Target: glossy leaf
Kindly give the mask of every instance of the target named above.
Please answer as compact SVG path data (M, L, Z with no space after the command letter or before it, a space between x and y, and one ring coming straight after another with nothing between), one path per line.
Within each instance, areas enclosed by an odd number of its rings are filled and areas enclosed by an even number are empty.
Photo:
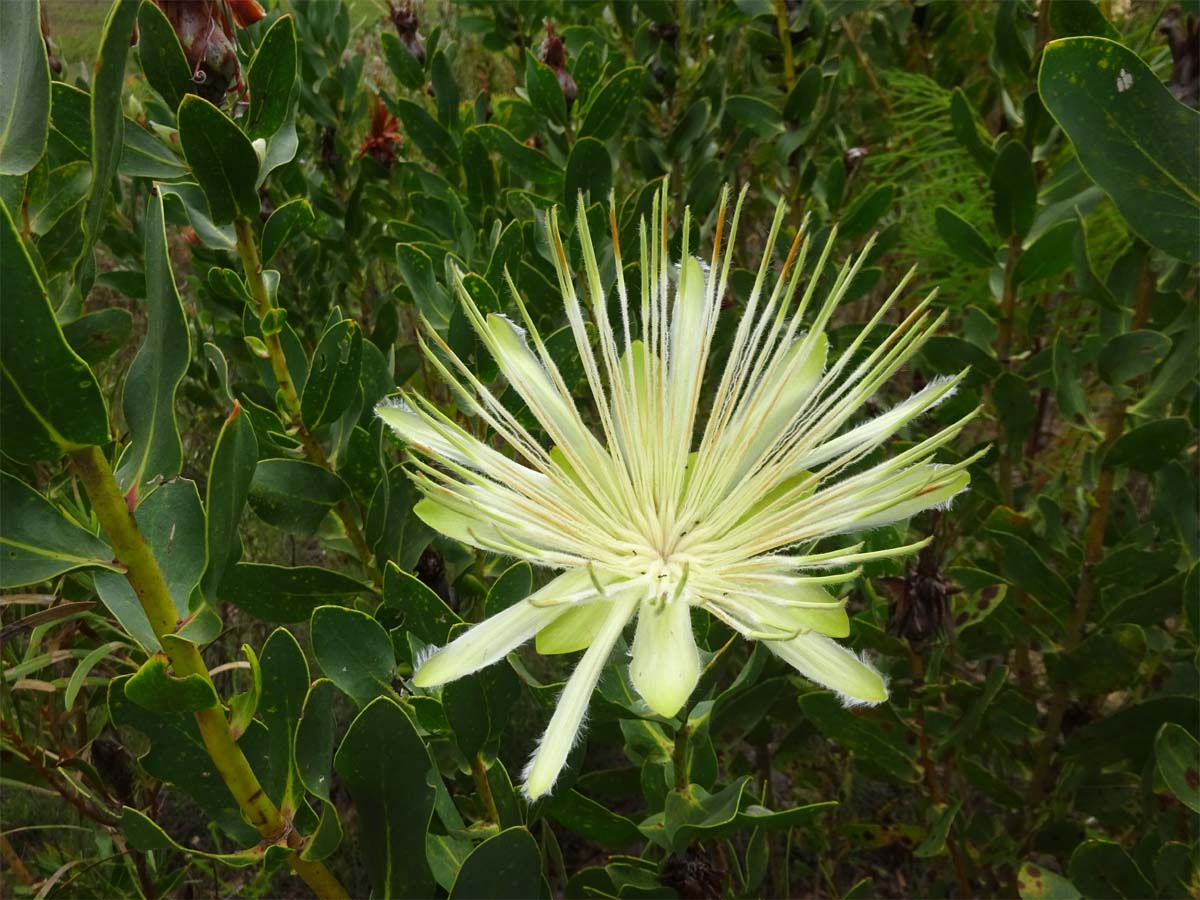
M288 113L297 72L297 39L292 17L285 15L276 19L263 37L246 71L246 81L250 96L249 107L243 127L250 138L265 138L275 134L284 123Z
M536 59L532 53L526 50L525 57L524 82L525 90L534 109L551 122L562 125L566 120L567 109L562 89L556 75L548 66Z
M143 3L138 12L138 53L142 68L148 82L163 99L172 112L176 111L185 96L196 89L191 70L178 37L164 12L155 3Z
M99 236L103 217L112 196L112 182L118 168L124 143L124 117L122 109L125 70L130 38L137 15L139 0L114 0L105 20L91 87L91 140L92 186L82 214L86 239L80 258L81 263L89 257L91 249Z
M295 198L277 208L271 215L264 227L262 238L262 260L264 265L269 263L290 238L307 230L316 220L309 202L303 198Z
M492 152L497 153L518 179L528 181L540 186L553 186L558 184L563 177L562 169L543 152L520 142L508 131L498 125L487 124L476 126L472 130ZM581 138L589 135L580 134Z
M115 569L112 550L104 541L67 518L42 496L14 476L0 471L0 506L5 511L0 519L0 588L9 588L38 583L79 568L96 566Z
M1172 348L1172 341L1166 335L1152 330L1143 329L1117 335L1107 342L1102 349L1098 358L1099 371L1106 382L1112 385L1123 384L1152 370L1165 359Z
M182 444L175 411L176 393L187 369L191 351L188 327L175 279L168 250L162 198L157 194L148 198L145 225L145 253L147 304L147 331L141 347L130 365L123 390L123 411L130 434L130 445L122 457L117 470L118 480L126 491L133 490L135 499L145 485L155 479L167 479L179 474L183 461Z
M190 94L180 105L178 115L180 141L188 161L204 193L212 222L217 225L232 223L236 217L258 217L260 203L255 181L259 166L258 158L249 140L226 115L206 100Z
M131 314L121 307L109 307L95 312L87 313L62 326L63 334L71 348L90 366L108 358L125 344L131 334L133 323Z
M1067 220L1048 229L1023 251L1013 271L1013 284L1018 285L1031 281L1035 281L1060 275L1072 265L1075 241L1079 226L1075 220Z
M1069 880L1041 866L1026 862L1021 866L1016 883L1019 896L1024 900L1079 900L1082 896Z
M997 155L991 174L994 220L1001 237L1024 237L1032 225L1036 209L1037 193L1036 181L1029 153L1018 141L1008 141Z
M463 864L450 892L450 900L526 900L545 896L542 878L541 858L537 843L525 827L513 827L505 830L479 844Z
M963 261L976 266L989 267L995 264L995 250L987 241L972 225L956 213L942 205L935 210L935 221L938 232L949 248Z
M580 138L572 148L567 163L564 190L564 203L567 210L574 210L581 192L585 203L606 202L612 183L612 160L604 144L593 138Z
M185 479L178 479L157 488L144 499L134 512L135 521L163 575L180 620L188 618L190 612L189 601L205 568L205 516L195 484ZM124 629L148 651L157 651L161 648L134 589L124 575L105 571L94 575L96 592ZM196 621L197 627L210 628L210 624L202 619ZM179 633L188 637L186 630Z
M282 458L259 461L249 486L248 498L251 508L263 521L289 532L300 535L315 534L333 507L347 496L348 490L340 478L323 467L304 460Z
M125 694L131 701L152 712L163 713L189 713L216 707L220 702L211 681L201 675L193 673L185 677L180 677L170 672L168 660L164 654L156 653L150 657L124 685Z
M388 634L373 618L357 610L334 606L321 606L314 611L311 623L311 636L314 654L325 676L347 694L361 707L365 707L377 697L392 695L391 686L395 665L393 646Z
M577 137L592 137L605 142L619 134L630 110L635 104L640 94L644 70L639 67L630 67L618 72L601 87L589 104Z
M1157 768L1165 783L1178 800L1194 812L1200 813L1200 742L1184 728L1176 724L1168 723L1161 728L1155 740L1155 751Z
M392 105L392 110L400 119L406 132L413 142L430 161L441 167L452 168L458 163L458 150L453 138L449 132L421 106L409 100L396 100Z
M49 298L6 208L0 211L0 280L3 285L4 301L0 306L0 368L4 377L0 400L5 426L0 432L0 448L7 457L23 462L55 459L70 450L108 442L107 411L95 377L84 361L69 347L51 309Z
M301 392L301 414L306 427L313 430L341 416L353 401L357 389L361 369L363 340L361 329L353 319L344 319L329 327L322 336L315 352Z
M260 563L239 563L228 570L220 585L220 598L267 622L287 623L306 620L317 606L333 601L346 601L368 590L365 585L337 572L313 566L286 567Z
M1200 163L1191 137L1200 126L1200 114L1178 102L1137 54L1122 45L1100 37L1072 37L1051 42L1044 50L1038 84L1043 103L1074 143L1081 164L1091 178L1110 195L1131 227L1146 241L1173 256L1193 264L1200 261Z
M364 709L351 724L335 755L334 766L353 798L359 822L359 846L375 896L421 898L434 895L434 881L425 856L425 836L434 805L435 790L428 777L438 777L427 748L406 715L394 701L380 697ZM382 747L388 747L388 753L379 752Z
M206 532L207 562L202 584L204 594L210 603L217 603L221 583L227 569L238 561L242 553L239 525L257 463L258 444L248 415L237 403L220 430L211 458L206 485Z
M33 168L45 152L49 126L51 79L45 44L42 38L40 24L41 2L33 2L0 4L0 175L21 175Z
M284 628L277 628L267 639L260 652L261 689L258 714L268 731L269 751L273 764L271 780L263 782L268 794L289 818L294 815L303 797L303 786L298 777L293 750L303 707L308 693L310 680L308 665L303 652L293 635Z
M1124 433L1105 453L1102 464L1107 467L1127 466L1141 472L1153 472L1172 460L1186 447L1195 441L1195 431L1186 418L1174 417L1149 422L1135 427Z

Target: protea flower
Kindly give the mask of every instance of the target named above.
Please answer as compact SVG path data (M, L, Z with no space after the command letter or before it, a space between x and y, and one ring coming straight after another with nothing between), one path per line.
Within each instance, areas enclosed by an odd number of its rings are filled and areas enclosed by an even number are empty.
M419 665L413 684L428 689L493 664L533 637L543 655L586 650L564 688L544 736L525 772L524 791L531 800L550 791L581 728L591 695L627 624L637 617L628 674L650 711L671 718L685 706L703 669L691 617L707 613L768 648L810 680L838 692L848 705L886 700L886 681L868 662L832 640L850 633L844 605L828 588L854 580L857 562L913 552L924 542L866 553L859 543L830 550L828 538L907 519L921 510L945 504L968 485L967 464L937 465L930 459L963 428L966 418L882 462L863 462L898 429L951 394L961 377L939 380L880 415L853 425L867 402L939 326L924 299L869 350L865 344L912 276L911 271L835 361L828 360L827 323L866 255L844 264L818 300L833 235L796 298L811 243L802 227L771 285L772 253L786 211L777 208L755 283L724 362L710 359L742 203L740 197L726 238L727 192L722 195L709 265L691 256L689 211L685 211L679 265L669 260L666 197L655 200L652 223L641 225L640 309L631 310L612 213L618 320L614 325L582 205L577 220L589 310L577 296L554 210L546 223L565 309L592 395L589 413L581 412L511 281L507 282L525 325L479 310L458 277L457 293L478 335L553 445L545 447L428 325L421 345L427 357L469 410L491 428L508 453L474 437L425 398L407 391L377 412L413 450L410 473L425 495L414 511L436 531L479 548L562 572L523 601L474 626ZM712 362L715 391L701 389Z

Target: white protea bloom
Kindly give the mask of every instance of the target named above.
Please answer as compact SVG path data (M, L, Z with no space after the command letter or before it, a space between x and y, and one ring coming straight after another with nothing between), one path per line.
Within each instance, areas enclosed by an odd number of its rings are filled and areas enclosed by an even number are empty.
M431 528L473 546L562 572L521 602L472 627L419 665L415 686L438 686L490 665L533 637L543 655L584 650L525 774L524 793L533 799L550 791L581 728L591 695L625 627L636 617L629 674L647 707L668 718L681 711L703 668L692 630L693 609L703 609L749 639L758 640L810 680L838 692L847 703L878 703L887 698L886 682L868 662L832 640L850 633L844 599L835 599L827 587L852 581L865 560L910 553L922 544L864 553L860 544L813 553L821 539L901 521L929 507L942 506L968 485L967 464L939 465L930 460L965 424L966 418L881 463L857 465L904 425L951 394L962 376L937 381L878 416L846 427L942 322L921 301L871 350L863 346L909 280L910 273L835 361L827 360L829 318L863 264L865 252L838 270L823 300L813 301L835 237L831 236L796 300L810 245L802 227L771 286L771 256L786 210L777 208L758 273L706 412L702 390L730 264L744 190L726 235L727 192L722 195L710 263L694 259L688 246L689 213L685 210L681 263L669 261L666 198L656 199L651 225L641 227L640 335L636 335L611 212L618 320L614 327L582 205L576 222L586 276L587 312L578 297L553 210L546 225L565 309L592 395L592 416L581 412L511 281L507 283L524 320L524 330L502 315L481 313L459 278L456 291L478 335L554 446L545 448L427 325L421 348L464 405L495 432L508 454L474 437L422 396L408 392L379 406L378 413L414 451L410 473L425 495L414 511Z

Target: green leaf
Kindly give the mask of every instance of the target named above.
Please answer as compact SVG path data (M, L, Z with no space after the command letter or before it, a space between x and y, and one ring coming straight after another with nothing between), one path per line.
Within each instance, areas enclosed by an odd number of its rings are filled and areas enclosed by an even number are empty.
M1065 331L1060 331L1055 340L1052 352L1052 369L1056 399L1059 409L1066 421L1074 425L1081 425L1091 431L1096 431L1090 420L1088 399L1084 393L1078 368L1078 361L1069 337Z
M1080 844L1071 856L1069 871L1072 883L1078 887L1085 897L1096 898L1125 898L1129 900L1143 900L1157 895L1153 887L1143 874L1136 863L1119 844L1107 840L1091 839Z
M82 316L62 326L63 334L71 348L90 366L106 359L122 347L131 335L133 320L129 311L120 307L108 307Z
M431 87L436 101L439 122L448 129L453 130L457 128L458 122L459 92L456 80L445 52L439 49L433 53L430 62Z
M174 184L158 184L157 189L164 198L175 197L192 227L203 244L208 248L230 251L236 250L236 239L233 227L227 224L219 225L212 219L207 199L199 185L190 183L178 183Z
M768 138L780 134L784 129L780 111L773 105L757 97L746 95L736 95L726 98L725 107L730 116L737 122L761 138Z
M1028 247L1023 251L1013 271L1012 277L1014 286L1030 281L1035 281L1060 275L1070 267L1073 261L1076 236L1079 230L1078 220L1069 219L1051 227L1042 234Z
M75 209L87 195L91 182L91 168L89 162L80 160L59 166L49 173L45 192L36 197L31 197L26 213L30 232L39 236L45 235L69 211Z
M246 691L232 695L229 701L230 714L229 718L230 730L236 740L248 729L257 712L262 692L262 679L261 666L257 655L249 644L243 644L242 649L249 666L249 685Z
M416 245L407 243L397 243L396 248L397 262L404 282L412 293L418 309L437 329L442 330L448 327L454 308L445 291L438 285L434 273L432 260L426 252Z
M1036 209L1037 191L1035 175L1029 153L1020 142L1010 140L1003 147L997 156L991 172L990 186L993 193L993 213L998 232L1003 239L1012 236L1020 238L1027 234L1032 225Z
M196 672L181 678L168 671L168 659L163 653L154 653L124 685L125 694L131 701L152 712L165 713L187 713L216 708L220 702L211 681Z
M1120 41L1120 34L1104 15L1096 3L1091 0L1051 0L1049 9L1050 29L1053 37L1058 38L1086 35L1098 36L1116 41Z
M250 95L249 107L243 127L250 138L265 138L275 134L283 124L287 116L297 72L297 41L292 15L285 15L276 19L262 39L247 69L246 80Z
M384 570L383 604L404 613L404 627L427 644L442 645L446 643L452 627L463 620L443 602L441 598L417 578L399 568L395 563L389 562Z
M995 266L995 250L980 233L967 221L945 206L938 206L935 211L935 222L938 232L952 252L965 262L983 267Z
M1173 722L1193 730L1200 721L1200 709L1195 696L1160 695L1126 705L1107 716L1089 723L1071 734L1060 752L1065 759L1083 761L1091 768L1101 768L1126 761L1136 770L1140 769L1152 753L1155 737L1165 722Z
M512 827L492 836L477 846L463 864L450 892L450 900L524 900L546 896L543 882L541 856L536 841L525 827Z
M564 202L567 210L574 210L581 192L585 206L595 202L606 202L612 186L612 160L605 145L594 138L580 138L572 148L567 162L564 192Z
M1158 414L1167 409L1176 396L1195 379L1200 368L1200 360L1194 350L1200 341L1200 321L1193 317L1183 332L1175 337L1171 352L1144 392L1142 398L1130 408L1135 415L1149 417Z
M152 713L126 698L124 687L130 676L123 676L110 681L108 689L108 712L113 726L134 728L148 738L148 747L139 758L140 767L151 777L171 785L195 801L203 815L244 846L256 845L261 837L243 818L237 804L207 752L194 715L178 713ZM237 743L253 763L270 763L265 757L265 729L255 721ZM263 775L265 768L255 765L256 774Z
M430 161L443 168L455 168L459 159L458 149L450 132L427 112L422 106L407 100L396 100L391 105L392 110L400 119L407 133L413 142Z
M123 136L123 146L118 172L129 177L144 177L159 180L177 179L189 175L189 170L179 159L175 152L149 131L130 119L126 118Z
M892 184L884 184L878 186L868 193L860 196L850 209L842 216L838 225L839 236L843 238L855 238L863 236L876 227L880 219L891 206L896 191Z
M122 104L126 63L130 42L140 0L114 0L103 25L99 54L93 69L91 104L91 142L92 184L83 215L85 242L79 257L80 264L88 258L100 232L107 207L112 197L112 181L117 172L124 143L124 118Z
M83 360L69 347L51 309L49 298L8 212L6 207L0 210L0 281L5 299L0 304L0 371L4 377L0 403L4 425L0 432L0 452L21 463L55 459L73 449L106 443L109 438L107 411L96 378Z
M486 124L476 126L469 132L478 135L488 149L500 155L517 179L528 181L540 186L557 186L563 178L562 169L543 152L520 142L508 131L498 125Z
M211 458L206 486L206 531L207 565L202 581L204 595L212 605L218 601L220 586L226 570L240 559L242 550L239 525L258 459L258 445L249 416L235 400L234 408L220 430Z
M9 588L38 583L82 567L99 566L116 570L111 548L103 541L65 517L41 495L18 479L0 471L0 508L4 509L0 521L0 588Z
M359 386L363 348L362 331L355 320L344 319L330 326L322 336L314 353L301 394L301 415L306 428L314 430L340 417L352 403Z
M315 534L331 509L348 495L348 488L337 475L322 467L304 460L284 458L262 460L258 464L249 487L248 500L255 513L265 522L294 534L305 536Z
M518 562L506 569L493 583L489 589L484 603L485 615L490 617L526 598L532 592L533 572L529 562Z
M309 202L303 198L295 198L279 207L273 212L264 227L262 238L262 261L264 265L268 264L283 245L293 236L307 231L316 220Z
M1073 604L1074 594L1067 582L1045 562L1036 549L1016 534L992 532L992 536L998 546L1003 565L1001 572L1010 584L1050 604L1057 604L1065 607Z
M269 850L268 846L259 846L233 853L214 854L183 846L170 837L159 825L139 810L124 805L120 822L121 829L132 848L142 852L165 851L181 854L186 857L199 857L215 861L235 868L261 865Z
M1073 142L1082 168L1113 200L1134 231L1153 246L1193 265L1200 260L1200 164L1193 137L1200 125L1200 114L1177 101L1137 54L1122 45L1100 37L1073 37L1050 42L1043 51L1038 90L1046 107Z
M640 67L630 67L616 73L595 95L589 104L577 137L592 137L605 142L618 135L631 108L635 106L641 92L644 69Z
M391 639L381 625L370 616L357 610L334 606L321 606L313 612L310 630L314 655L326 677L352 698L358 706L364 707L377 697L391 695L391 683L395 668L395 656Z
M956 799L942 810L931 827L925 839L913 852L914 857L921 858L929 858L939 856L946 852L946 844L952 824L962 805L961 799Z
M358 820L358 837L374 896L400 898L433 897L435 885L426 857L426 835L434 805L435 789L431 780L439 778L426 746L408 717L393 700L381 696L364 709L352 723L335 755L334 766L352 795Z
M161 96L171 111L175 112L185 96L196 88L191 71L178 37L173 27L163 11L154 3L142 3L138 13L138 52L143 72L152 88Z
M833 694L826 691L817 691L803 695L800 699L800 705L804 713L824 736L856 754L860 760L885 773L892 779L904 783L915 784L921 779L911 747L907 745L893 714L885 708L878 707L861 714L847 710Z
M232 603L249 613L268 622L283 623L305 621L316 607L334 601L348 601L360 594L369 593L369 589L358 581L327 569L311 566L286 567L266 564L239 563L228 570L220 588L221 599Z
M152 480L171 478L180 472L183 461L182 444L175 413L175 396L190 361L190 342L187 322L175 281L168 250L162 198L154 191L148 198L144 225L147 304L147 331L141 347L130 365L123 389L123 409L130 436L130 444L121 458L116 474L123 489L137 497L144 486Z
M1103 695L1135 680L1140 666L1147 653L1147 640L1143 629L1134 624L1119 624L1113 627L1095 632L1072 651L1057 658L1048 655L1047 662L1055 681L1066 684L1079 696Z
M218 225L231 224L237 217L256 218L261 208L255 181L259 166L258 158L250 141L228 117L208 101L190 94L181 103L178 114L179 136L186 157L206 197L212 222Z
M634 844L641 840L641 834L634 822L575 790L570 790L551 796L546 808L547 814L588 841L607 847L620 848Z
M823 78L820 65L810 65L798 76L784 104L782 114L785 119L796 121L807 120L815 110L820 98Z
M298 776L305 789L327 803L331 800L333 758L335 735L334 706L336 699L336 688L332 681L322 678L314 682L308 691L297 727L295 741L295 757Z
M561 125L566 122L567 110L561 86L555 73L546 65L537 59L526 49L525 58L524 85L530 103L535 110L551 122Z
M41 3L36 0L24 2L0 4L0 175L21 175L33 169L45 151L48 137L51 99L51 76L40 26Z
M284 628L277 628L264 643L260 656L260 667L262 683L258 714L268 731L269 751L273 764L271 778L262 780L269 797L279 805L284 816L290 820L303 802L303 787L297 776L293 749L303 706L309 690L310 676L307 661L294 636Z
M1157 768L1165 784L1182 803L1194 812L1200 813L1200 743L1186 730L1175 723L1163 724L1155 740L1155 751Z
M1151 473L1167 464L1195 440L1195 431L1187 419L1179 416L1148 422L1127 431L1110 446L1104 456L1102 464L1107 468L1127 466L1141 472Z
M1081 895L1071 882L1059 875L1035 864L1025 862L1021 867L1016 881L1019 897L1023 900L1081 900Z
M180 619L186 619L190 613L189 600L205 568L205 517L195 483L185 479L178 479L157 488L142 501L133 513L136 523L162 573ZM128 634L150 652L162 649L132 586L125 576L111 572L97 572L94 577L96 590L102 600Z
M983 139L984 132L973 109L967 100L961 88L956 88L951 98L950 109L951 129L956 139L976 161L985 173L992 173L997 154L991 145Z
M384 58L392 72L404 86L414 90L419 90L424 84L425 80L424 71L421 63L403 44L396 35L386 31L381 36L381 44Z
M1126 383L1152 370L1167 357L1172 348L1172 341L1165 334L1150 330L1138 330L1117 335L1108 341L1101 350L1097 361L1101 377L1108 383L1115 386Z

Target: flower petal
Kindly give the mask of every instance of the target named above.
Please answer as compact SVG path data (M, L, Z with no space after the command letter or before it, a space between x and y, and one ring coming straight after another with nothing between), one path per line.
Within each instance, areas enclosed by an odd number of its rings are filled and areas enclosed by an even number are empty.
M610 610L606 601L599 599L573 604L567 607L563 614L537 633L535 645L537 653L544 655L552 655L570 653L585 649L591 644L603 626Z
M773 603L765 598L750 596L737 596L737 602L755 612L763 623L773 628L788 632L799 630L814 631L832 637L845 637L849 635L849 621L844 601L839 601L821 587L809 584L769 584L761 587L760 593L779 598L780 603ZM819 606L789 605L799 603L823 604Z
M888 696L886 682L875 669L848 649L829 638L815 633L806 633L787 641L768 641L763 643L767 648L796 669L809 680L835 691L846 705L875 704L885 701Z
M562 607L537 607L524 600L474 626L424 662L414 674L413 683L418 687L434 687L457 679L483 668L500 659L528 640L563 612Z
M551 721L525 771L523 791L528 799L533 800L549 792L557 779L573 746L586 713L591 696L614 646L641 596L634 592L627 592L604 602L608 607L609 613L595 639L573 672L560 696Z
M692 628L689 604L680 599L668 602L643 601L639 611L630 672L633 683L641 696L656 713L668 717L675 716L691 695L700 676L700 660Z

